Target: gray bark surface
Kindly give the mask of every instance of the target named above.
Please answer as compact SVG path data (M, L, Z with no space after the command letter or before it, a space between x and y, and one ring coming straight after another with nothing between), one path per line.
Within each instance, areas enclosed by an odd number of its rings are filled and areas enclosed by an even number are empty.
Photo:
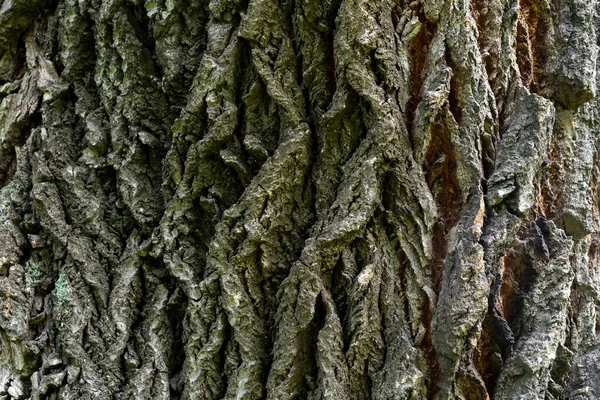
M592 400L600 398L600 342L598 337L600 294L600 104L597 97L600 2L593 0L0 0L0 400L15 399L224 399L331 399Z

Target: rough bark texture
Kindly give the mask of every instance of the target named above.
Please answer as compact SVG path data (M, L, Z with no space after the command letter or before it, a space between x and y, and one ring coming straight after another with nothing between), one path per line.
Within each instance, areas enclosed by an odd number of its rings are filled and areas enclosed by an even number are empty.
M596 100L600 2L593 0L53 0L0 0L0 399L391 399L600 399L600 342L597 335L600 282L600 103Z

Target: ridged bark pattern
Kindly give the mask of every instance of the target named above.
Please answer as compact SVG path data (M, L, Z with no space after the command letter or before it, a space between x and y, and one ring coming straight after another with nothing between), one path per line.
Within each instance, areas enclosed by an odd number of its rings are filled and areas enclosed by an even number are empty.
M600 399L600 343L597 335L600 282L600 201L599 118L597 52L600 3L591 0L0 0L0 399L271 399L437 399Z

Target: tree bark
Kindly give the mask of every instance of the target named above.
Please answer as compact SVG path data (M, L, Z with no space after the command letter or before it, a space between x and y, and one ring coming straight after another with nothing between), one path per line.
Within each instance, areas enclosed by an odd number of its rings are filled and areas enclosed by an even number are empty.
M597 53L600 4L594 0L249 0L0 0L0 399L465 399L600 399L600 345L597 332L600 283L600 181Z

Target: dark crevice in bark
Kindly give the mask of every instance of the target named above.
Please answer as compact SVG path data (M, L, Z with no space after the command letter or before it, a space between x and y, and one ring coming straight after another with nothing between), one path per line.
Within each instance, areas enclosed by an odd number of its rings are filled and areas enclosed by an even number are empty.
M548 35L550 34L551 20L550 12L544 6L545 0L519 0L519 13L517 29L517 55L518 63L524 83L533 93L538 93L542 90L544 83L544 72L549 55L548 40Z
M517 238L505 249L504 253L499 259L500 268L493 281L488 302L489 306L487 313L482 325L482 332L478 345L479 357L475 360L488 392L492 395L504 366L521 334L525 323L523 317L526 298L533 289L537 279L538 273L534 264L537 258L547 253L543 238L544 234L533 221L519 230Z
M428 146L425 155L423 168L426 172L426 181L436 202L441 220L435 224L433 236L433 255L432 278L435 292L439 293L441 289L442 276L447 248L447 235L456 223L462 207L462 195L456 174L457 162L450 136L450 132L443 122L438 120L432 126L431 141Z
M298 56L297 69L299 72L299 87L302 88L302 92L304 99L304 107L306 114L306 118L312 137L309 153L310 160L308 169L304 179L304 186L309 193L313 193L311 197L317 196L316 184L312 178L318 157L319 138L323 136L323 128L321 123L323 115L317 114L317 110L314 109L308 89L304 84L304 71L302 67L302 55L301 51L297 51ZM311 201L312 214L316 216L317 215L316 206L316 201ZM304 233L308 238L308 231ZM315 222L311 222L311 227ZM331 101L329 97L329 102Z
M566 149L560 144L568 141L572 141L573 130L575 121L574 121L572 112L558 108L556 114L556 118L552 132L552 140L547 153L547 159L546 164L548 181L543 183L542 189L544 195L540 202L541 207L545 212L546 217L552 220L559 219L561 210L565 208L565 189L568 189L568 175L564 173L567 166L572 172L573 160L562 157L562 154Z
M169 277L169 278L165 280L169 289L169 301L167 305L168 314L169 321L174 333L174 347L176 351L173 357L175 361L174 366L180 368L183 364L185 356L183 345L183 328L182 324L185 317L185 312L188 301L188 299L179 287L174 279ZM161 262L157 262L156 265L157 270L165 270L164 266ZM179 369L174 367L173 371L177 371Z
M432 279L433 288L435 293L439 294L441 290L445 258L447 251L447 235L451 227L446 227L446 222L443 219L434 225L433 232L433 238L432 242L433 252Z
M448 104L449 110L459 127L462 123L462 108L461 108L464 103L461 98L458 97L460 92L460 84L456 66L453 63L452 58L450 54L450 50L448 46L446 46L445 59L446 63L451 69L450 88L448 96Z
M440 368L438 358L433 344L432 329L433 311L430 306L430 302L425 302L423 308L423 313L422 315L426 330L422 345L430 371L427 383L427 400L434 400L436 397L438 389L438 385L440 378Z
M409 138L414 148L414 140L413 142L414 131L413 127L415 120L416 109L421 101L422 93L422 88L425 76L427 72L426 64L428 60L429 49L437 27L436 25L427 20L424 14L421 3L418 3L417 7L414 11L418 17L419 21L422 25L419 32L416 37L412 40L410 48L410 65L411 69L410 92L410 96L404 115Z
M397 255L399 268L398 275L401 291L405 294L402 299L403 312L407 321L409 326L412 326L412 322L410 318L409 302L406 294L408 293L407 288L407 274L410 267L410 263L405 253L403 252L398 243L394 246L394 250ZM416 332L412 332L413 336Z
M335 29L335 21L332 21L330 25L334 27L328 32L326 38L328 53L327 52L328 68L328 77L329 87L326 88L333 94L337 89L337 83L336 64L334 47Z
M520 12L517 21L516 49L517 61L523 85L529 89L534 81L534 70L533 53L531 41L531 36L529 30L529 26L525 18L524 13Z
M11 81L17 80L23 77L27 69L26 54L25 43L24 36L20 36L18 40L16 46L15 63L15 67L10 77ZM0 84L4 84L4 81L0 80Z
M503 361L508 355L514 340L512 333L500 311L496 308L499 301L498 292L501 284L501 280L498 276L494 281L493 288L490 294L488 311L482 323L482 331L478 346L478 352L479 356L476 360L476 366L482 378L488 393L492 396L502 369Z
M333 269L331 275L331 291L332 297L336 306L336 310L343 327L345 326L347 318L348 298L348 294L350 280L346 275L344 271L345 267L342 254L340 256Z
M443 280L444 267L448 249L448 234L456 223L462 208L462 196L457 175L457 159L451 137L451 133L444 118L443 114L438 114L431 126L430 140L425 151L422 168L425 172L425 179L436 203L439 215L439 219L433 227L432 238L432 247L433 251L431 268L432 288L436 294L440 293ZM429 400L435 398L437 394L440 369L437 356L434 349L431 329L433 313L428 304L425 304L423 311L423 320L426 326L426 334L423 342L423 346L431 371L428 395ZM459 125L461 121L461 113L456 96L458 91L455 74L452 73L448 100L449 110ZM446 54L446 62L451 66L449 54ZM424 65L420 68L425 70Z
M477 39L478 41L478 45L488 77L490 76L496 67L494 64L494 60L489 53L489 29L490 19L488 1L486 0L471 0L471 14L476 23L477 30L479 34Z
M150 35L152 22L145 9L138 7L136 7L129 11L128 21L132 23L136 36L142 43L142 47L146 49L150 54L154 65L156 77L161 80L163 76L162 70L157 62L156 47L156 42L154 37L151 33Z
M310 392L316 389L319 372L317 356L318 358L317 336L325 324L326 309L323 303L322 294L318 294L315 304L314 317L309 327L304 333L301 341L305 342L300 344L302 353L303 363L305 367L304 380L301 391L306 399Z
M14 148L10 148L10 149L0 152L0 183L3 188L8 185L12 179L16 171L17 167L17 162L16 153Z
M504 259L504 270L502 274L502 283L499 294L502 305L503 315L512 331L516 340L518 339L521 329L521 317L523 310L525 296L531 291L536 279L537 275L531 264L533 262L527 257L523 257L518 253L512 253L510 251Z
M571 285L568 312L564 342L560 344L558 348L550 370L550 383L548 387L548 392L556 398L561 398L565 387L568 380L573 357L577 351L577 340L573 335L582 328L578 324L578 317L577 312L583 304L581 304L581 294L585 289L578 287L579 284L575 278ZM571 261L574 265L577 261L571 256Z
M41 103L41 98L40 98L36 109L22 124L15 124L10 128L13 130L17 130L20 132L11 138L10 143L6 143L5 145L11 144L10 145L0 150L0 181L1 187L7 186L12 180L17 170L17 156L15 148L18 147L22 147L35 129L42 125L42 115L40 111Z
M107 220L111 221L113 226L114 225L118 227L117 231L120 237L122 246L124 245L131 232L136 224L132 214L125 205L120 192L117 187L118 177L118 171L111 165L98 170L98 177L101 182L101 186L109 203L113 204L115 207L105 211Z

